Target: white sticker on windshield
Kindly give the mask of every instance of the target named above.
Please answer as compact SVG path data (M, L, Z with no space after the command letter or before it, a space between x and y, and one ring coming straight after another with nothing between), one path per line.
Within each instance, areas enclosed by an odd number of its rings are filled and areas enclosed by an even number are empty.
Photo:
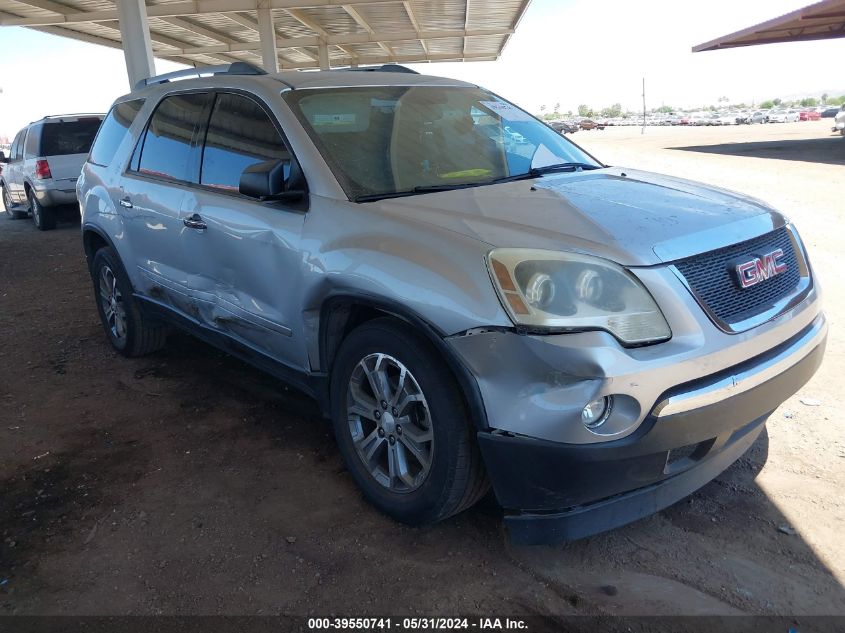
M354 125L356 122L356 116L353 112L348 114L318 114L314 115L313 125Z
M505 120L510 121L534 121L533 117L508 103L497 101L482 101L481 104L485 106Z

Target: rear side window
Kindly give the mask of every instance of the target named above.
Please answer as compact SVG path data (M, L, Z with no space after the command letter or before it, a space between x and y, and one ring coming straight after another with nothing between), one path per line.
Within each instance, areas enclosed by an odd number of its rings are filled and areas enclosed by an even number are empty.
M99 117L85 117L76 121L60 122L48 122L43 125L41 136L41 147L40 156L50 156L88 153L102 121Z
M219 94L216 100L210 120L203 153L200 184L230 191L238 191L240 176L247 167L270 160L291 159L279 133L268 115L261 106L251 99L235 94Z
M20 148L24 132L25 131L20 131L16 136L10 149L10 160L16 160L19 158L18 151Z
M193 93L165 97L156 108L144 136L138 171L147 175L185 181L191 180L195 173L192 157L192 141L201 121L204 108L208 99L208 93Z
M32 125L29 129L24 142L24 158L32 158L38 156L38 143L40 136L40 126L36 125Z
M126 136L130 127L144 103L143 99L122 102L114 106L103 122L98 133L89 157L89 162L103 166L108 166L114 158L120 144Z

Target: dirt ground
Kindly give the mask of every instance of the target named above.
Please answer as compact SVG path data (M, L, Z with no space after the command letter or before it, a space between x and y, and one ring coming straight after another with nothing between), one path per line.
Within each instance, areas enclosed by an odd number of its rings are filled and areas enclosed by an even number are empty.
M831 333L826 360L816 377L772 416L766 435L732 468L690 498L657 515L616 531L564 546L520 548L509 545L495 506L489 502L433 527L415 530L392 523L364 503L345 470L331 436L309 398L186 336L174 336L166 352L130 361L111 352L98 321L81 249L78 223L63 223L54 232L39 233L29 221L0 218L0 614L492 614L845 614L845 505L845 425L842 383L845 336L840 326L845 307L845 269L842 252L845 140L829 134L828 120L796 124L723 128L611 129L578 133L573 138L607 162L689 177L757 196L786 212L800 227L825 290Z

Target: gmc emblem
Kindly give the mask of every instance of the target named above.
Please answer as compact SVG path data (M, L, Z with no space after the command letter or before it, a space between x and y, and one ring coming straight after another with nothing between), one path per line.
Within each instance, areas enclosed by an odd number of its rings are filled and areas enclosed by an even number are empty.
M745 289L753 286L772 277L776 276L786 271L788 267L786 263L779 261L784 255L783 249L778 249L760 257L738 264L735 269L738 281L741 288Z

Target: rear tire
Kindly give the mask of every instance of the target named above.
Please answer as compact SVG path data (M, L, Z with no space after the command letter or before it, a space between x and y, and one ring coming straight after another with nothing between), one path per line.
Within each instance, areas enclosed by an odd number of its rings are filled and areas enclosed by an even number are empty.
M459 387L450 370L428 342L402 323L393 319L384 318L367 322L356 329L342 343L332 371L331 386L333 426L340 451L352 476L369 502L384 513L403 523L418 525L436 522L467 509L484 496L489 487L470 418Z
M9 193L5 185L2 185L3 192L2 194L5 211L9 218L15 220L24 218L27 214L22 211L13 209L13 204Z
M131 283L115 251L110 247L104 247L97 251L92 262L91 270L95 299L100 318L110 342L115 350L126 357L136 357L146 355L161 349L166 344L167 328L164 324L149 321L142 313L138 302L134 297Z
M42 231L53 230L56 226L56 219L54 210L41 204L37 199L32 189L27 189L27 196L33 221L37 228Z

